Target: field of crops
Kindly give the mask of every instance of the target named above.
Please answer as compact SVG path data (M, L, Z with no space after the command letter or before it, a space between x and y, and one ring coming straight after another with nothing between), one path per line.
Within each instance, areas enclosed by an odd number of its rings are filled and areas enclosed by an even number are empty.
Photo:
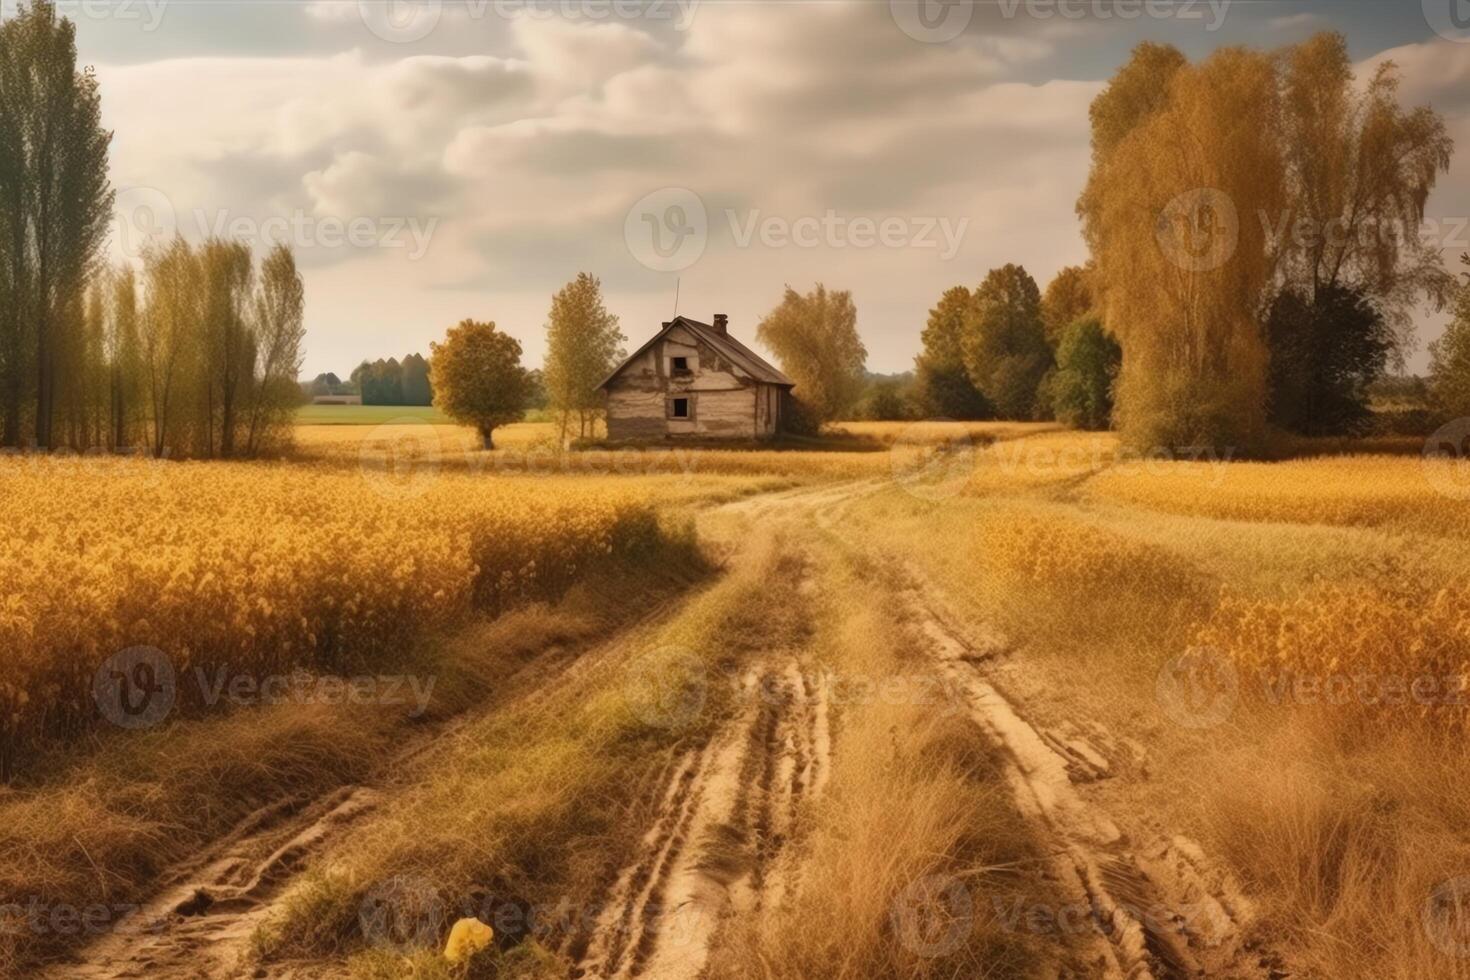
M7 760L50 736L74 736L95 722L91 685L101 663L120 651L146 646L163 651L177 673L223 668L256 676L302 668L343 672L384 664L417 632L474 608L495 608L508 600L554 594L596 561L651 545L661 532L646 494L597 482L508 477L492 480L447 472L396 475L391 469L224 463L161 463L133 460L18 457L0 461L0 577L7 585L0 603L0 649L6 650L6 669L0 681L0 754Z

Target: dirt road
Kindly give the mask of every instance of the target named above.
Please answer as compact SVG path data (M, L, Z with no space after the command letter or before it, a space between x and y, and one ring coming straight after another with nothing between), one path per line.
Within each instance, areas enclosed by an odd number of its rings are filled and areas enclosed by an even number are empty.
M1269 952L1254 945L1252 904L1224 870L1189 838L1128 808L1129 781L1146 769L1146 749L1084 717L1050 728L1039 725L1026 704L1006 694L990 667L1013 654L1005 638L982 623L966 623L949 610L945 595L913 567L854 536L843 516L869 496L893 488L887 481L863 481L759 496L715 509L702 518L702 531L735 550L753 521L781 536L800 566L855 562L882 569L864 594L844 596L846 602L881 607L903 625L934 671L960 694L974 734L1000 753L1012 804L1049 857L1041 874L1075 914L1069 925L1049 932L1037 975L1165 980L1198 977L1277 979L1286 976ZM600 896L585 896L601 913L559 945L575 978L611 980L703 980L732 929L778 911L801 887L810 857L802 837L821 813L842 748L842 716L824 672L807 649L758 649L740 665L738 707L713 735L675 753L644 812L653 814L637 847ZM395 785L346 787L322 799L267 808L167 880L160 894L139 913L147 932L108 936L51 976L102 978L338 975L334 963L257 968L248 958L251 933L273 913L292 882L330 847L343 845ZM795 583L789 602L802 605L825 601L809 576ZM415 745L394 770L410 780ZM574 669L597 659L594 649Z

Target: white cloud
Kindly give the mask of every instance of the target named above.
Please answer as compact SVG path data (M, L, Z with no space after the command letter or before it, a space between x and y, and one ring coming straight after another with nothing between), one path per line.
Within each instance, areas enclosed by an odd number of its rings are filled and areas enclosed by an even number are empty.
M455 4L426 41L413 45L376 43L358 22L357 3L329 0L306 8L317 38L350 38L348 50L306 57L196 57L99 67L116 183L159 187L183 216L199 209L262 216L284 213L438 221L424 260L411 263L403 250L361 249L303 254L308 290L308 371L347 370L360 359L421 349L464 315L492 318L523 340L530 361L539 359L545 310L551 291L582 268L603 276L610 303L635 340L668 316L675 277L638 266L622 240L630 204L662 186L688 187L702 197L710 214L710 244L700 262L679 274L686 312L724 311L745 338L785 283L853 288L875 369L902 369L913 355L926 310L948 285L977 282L992 265L1021 261L1040 279L1084 255L1073 206L1089 167L1087 109L1101 82L1049 79L1067 44L1090 46L1094 35L1059 32L1044 22L994 23L947 44L920 44L899 31L884 3L702 4L686 33L655 24L521 16L470 18ZM958 255L947 263L929 249L735 247L726 216L822 217L829 209L846 217L942 218L967 227ZM1389 51L1405 66L1405 97L1443 107L1469 147L1470 47L1444 43ZM1470 177L1459 160L1448 186L1470 187Z

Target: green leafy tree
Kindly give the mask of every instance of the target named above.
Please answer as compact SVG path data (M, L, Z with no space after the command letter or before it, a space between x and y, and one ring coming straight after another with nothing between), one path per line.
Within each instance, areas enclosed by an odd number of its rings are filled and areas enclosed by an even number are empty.
M606 309L601 293L600 280L584 271L554 295L547 323L547 347L543 375L551 407L558 415L563 442L572 416L577 417L579 437L587 437L603 408L603 396L598 387L624 356L623 344L627 341L620 329L618 317Z
M962 285L947 289L935 307L930 310L927 323L921 335L923 351L916 359L916 394L926 414L956 419L981 419L991 417L992 410L971 380L965 366L962 343L966 315L972 300L970 290Z
M1094 431L1108 428L1113 406L1112 390L1121 364L1122 352L1116 341L1107 334L1100 319L1088 317L1076 321L1063 332L1057 352L1057 367L1049 383L1049 393L1056 418L1071 427Z
M252 381L246 451L254 457L270 441L281 441L290 430L291 414L296 402L295 380L300 373L304 352L304 285L289 247L281 244L274 247L262 262L253 320L253 347L257 355L251 371Z
M962 346L965 366L972 383L1002 419L1031 419L1036 411L1039 385L1054 361L1046 339L1042 320L1040 291L1035 281L1020 265L1011 264L992 270L974 294L964 320Z
M1091 289L1088 270L1079 266L1067 266L1060 270L1048 285L1042 298L1041 309L1047 341L1054 349L1059 347L1064 333L1070 325L1092 313L1096 306Z
M873 421L894 421L918 418L923 414L917 397L916 380L913 373L889 375L868 375L866 389L859 403L856 414L859 419Z
M1361 434L1370 420L1369 396L1371 386L1383 375L1394 339L1382 313L1359 290L1330 284L1318 290L1314 298L1289 287L1274 299L1266 318L1266 341L1270 353L1268 420L1283 429L1306 436Z
M443 342L431 344L431 374L436 404L445 414L459 422L474 426L481 436L484 449L492 450L494 428L519 420L523 416L530 394L531 384L529 373L521 364L522 347L518 340L498 330L493 322L481 322L467 319L448 331Z
M429 379L428 361L421 355L416 353L408 356L401 362L401 381L403 404L411 406L426 406L432 404L432 394Z
M110 283L110 307L106 333L106 353L109 366L110 410L113 449L120 450L129 449L138 432L138 422L141 415L141 353L139 347L139 306L135 276L132 268L125 264L112 271Z
M1431 363L1429 388L1430 402L1436 411L1448 419L1470 417L1470 272L1467 272L1456 299L1454 316L1443 335L1430 345ZM1462 257L1462 262L1470 267L1470 253Z
M1439 176L1448 170L1454 145L1443 119L1429 107L1404 108L1399 101L1400 71L1393 62L1382 63L1367 80L1356 79L1345 36L1326 31L1286 50L1280 59L1281 148L1287 167L1288 204L1274 228L1270 252L1284 285L1323 307L1342 302L1342 292L1318 303L1321 291L1349 290L1370 303L1387 319L1396 350L1404 347L1412 335L1414 310L1422 299L1441 304L1454 292L1455 277L1445 269L1439 245L1417 231L1424 221L1426 205ZM1316 353L1326 359L1337 341L1325 330ZM1351 331L1359 326L1349 319L1342 327Z
M99 84L90 70L78 71L74 23L59 16L50 0L36 0L0 26L0 258L0 388L3 392L4 442L19 445L24 402L31 402L30 420L36 445L52 449L59 444L56 415L68 354L82 349L85 318L77 309L104 242L114 196L108 182L108 147L112 135L101 128ZM75 386L84 380L74 376L64 381Z
M794 397L797 401L797 428L813 429L851 413L862 395L865 382L866 350L858 334L856 308L848 291L829 291L819 282L810 293L800 294L787 285L782 301L758 323L757 338L776 355L784 371L795 383Z

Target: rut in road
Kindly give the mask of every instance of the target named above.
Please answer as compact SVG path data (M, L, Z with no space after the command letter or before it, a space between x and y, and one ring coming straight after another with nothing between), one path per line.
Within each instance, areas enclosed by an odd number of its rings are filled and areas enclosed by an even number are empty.
M656 604L604 643L554 643L542 649L505 681L506 695L419 734L383 768L386 780L378 786L346 785L310 800L294 799L271 802L246 818L233 831L161 876L159 890L117 927L77 952L75 958L40 974L47 980L230 980L247 977L296 977L303 969L291 964L260 967L250 962L251 936L278 908L277 901L312 863L350 834L356 824L390 798L394 788L411 777L413 764L467 731L472 718L514 705L535 705L583 672L596 669L604 654L617 648L639 629L670 614L676 603L670 599Z
M976 649L947 624L932 593L913 570L910 581L898 592L906 611L946 671L965 690L972 717L992 741L1004 749L1009 763L1007 777L1018 808L1054 848L1052 873L1073 907L1084 911L1072 928L1061 930L1069 961L1061 976L1167 980L1182 978L1278 978L1283 976L1262 953L1247 946L1245 932L1253 916L1250 903L1225 870L1211 862L1197 844L1179 835L1156 835L1132 840L1082 788L1112 775L1117 758L1139 751L1122 740L1104 740L1104 731L1094 725L1091 736L1075 727L1062 734L1038 728L985 677L981 664L1004 646L990 640Z
M823 685L805 674L794 659L781 667L750 671L742 680L742 707L735 719L705 745L686 751L671 767L657 813L632 862L620 873L590 934L574 943L575 977L602 980L693 980L703 973L724 917L779 905L799 871L789 846L803 803L822 794L832 764L829 704Z

